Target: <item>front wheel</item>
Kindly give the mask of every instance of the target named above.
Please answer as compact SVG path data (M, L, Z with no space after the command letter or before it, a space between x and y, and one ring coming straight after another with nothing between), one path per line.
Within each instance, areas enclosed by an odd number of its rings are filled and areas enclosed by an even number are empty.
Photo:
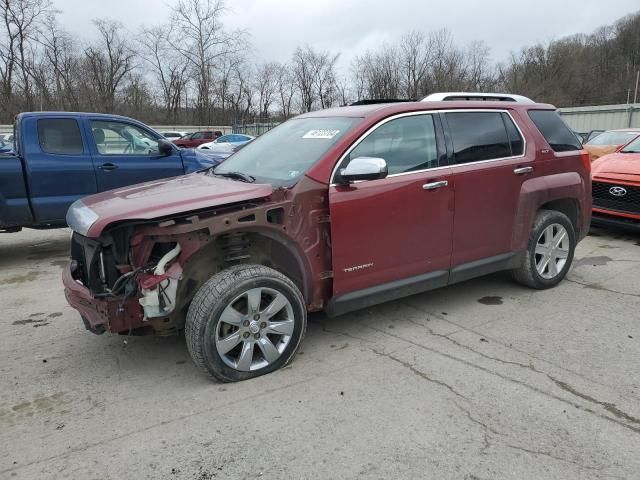
M568 217L561 212L550 210L541 210L537 215L531 232L527 248L521 266L512 272L514 279L518 282L531 288L542 289L554 287L565 277L571 265L576 245L576 237L574 228Z
M297 351L306 330L306 310L302 295L294 283L284 275L270 268L258 265L239 265L218 273L211 278L197 292L190 306L185 323L185 335L188 349L195 364L207 373L222 381L230 382L248 379L277 370L291 361Z

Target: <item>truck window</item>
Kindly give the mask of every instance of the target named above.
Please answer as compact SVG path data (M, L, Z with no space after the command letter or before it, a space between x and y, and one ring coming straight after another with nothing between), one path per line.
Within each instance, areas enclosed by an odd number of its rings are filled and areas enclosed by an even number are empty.
M528 113L530 118L547 141L552 149L557 152L577 150L583 149L577 138L567 126L556 111L550 110L530 110Z
M83 145L79 127L77 121L73 119L39 119L37 123L38 139L43 152L52 154L71 155L83 154Z
M501 112L454 112L445 114L453 141L453 164L461 164L495 159L512 157L511 145L504 122L501 117Z
M154 155L158 153L158 139L145 131L133 125L121 122L99 121L91 121L91 128L96 147L99 153L103 155Z
M377 157L386 160L389 175L433 168L438 166L438 157L434 124L432 115L426 114L398 118L384 123L370 134L350 152L347 161L359 157Z

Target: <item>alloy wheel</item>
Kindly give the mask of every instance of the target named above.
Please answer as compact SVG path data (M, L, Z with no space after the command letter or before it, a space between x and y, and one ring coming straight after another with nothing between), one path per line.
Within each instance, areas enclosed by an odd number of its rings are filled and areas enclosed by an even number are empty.
M272 288L258 287L246 291L234 298L223 311L218 322L214 339L217 352L226 365L238 371L251 371L258 370L267 366L278 360L291 340L294 330L295 323L292 305L284 294Z
M535 261L536 269L539 275L546 279L552 279L562 272L569 256L570 240L567 230L562 224L554 223L547 226L540 235L537 241L535 251Z

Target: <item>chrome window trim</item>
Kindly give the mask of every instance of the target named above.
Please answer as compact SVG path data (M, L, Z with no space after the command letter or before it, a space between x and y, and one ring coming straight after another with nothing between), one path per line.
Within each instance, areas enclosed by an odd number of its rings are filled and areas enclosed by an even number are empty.
M412 116L442 113L454 113L458 112L462 113L475 112L491 112L506 113L514 124L523 141L523 153L520 155L490 159L474 162L469 162L436 167L414 171L397 173L389 175L382 179L376 181L383 181L388 178L413 174L423 173L427 171L435 171L448 168L451 169L457 167L468 165L483 164L492 162L522 158L526 157L527 149L527 140L520 127L511 114L510 110L504 109L488 109L457 109L435 110L429 110L414 112L406 112L394 115L382 120L371 127L340 156L333 169L331 174L329 186L332 187L338 185L334 181L337 170L339 166L347 155L375 130L379 127L390 121L400 118Z

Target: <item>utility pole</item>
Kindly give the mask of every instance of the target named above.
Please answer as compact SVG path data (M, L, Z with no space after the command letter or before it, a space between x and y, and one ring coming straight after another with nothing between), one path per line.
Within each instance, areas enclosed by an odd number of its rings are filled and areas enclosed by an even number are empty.
M637 73L635 87L634 98L633 102L634 104L637 103L638 90L640 78L640 70L638 70Z

